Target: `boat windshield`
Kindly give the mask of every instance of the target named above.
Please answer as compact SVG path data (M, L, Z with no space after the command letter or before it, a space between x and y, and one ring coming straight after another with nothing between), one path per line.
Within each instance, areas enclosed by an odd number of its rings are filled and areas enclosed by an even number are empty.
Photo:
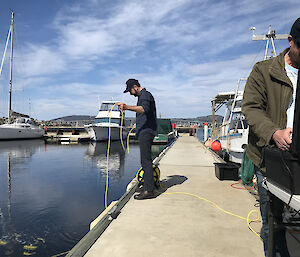
M236 112L238 113L233 113L232 118L230 125L230 129L244 129L248 128L248 125L246 120L245 117L242 112Z
M15 123L19 124L23 123L27 123L26 122L25 118L17 118L15 121Z
M236 101L235 106L235 108L241 108L242 101L240 100L238 101Z
M109 123L109 118L96 118L95 121L95 123ZM110 124L111 123L112 123L120 125L120 120L121 122L120 118L111 118Z
M112 106L113 108L114 103L102 103L101 106L100 111L111 111ZM117 106L119 105L115 105L113 109L113 111L120 111L119 107Z

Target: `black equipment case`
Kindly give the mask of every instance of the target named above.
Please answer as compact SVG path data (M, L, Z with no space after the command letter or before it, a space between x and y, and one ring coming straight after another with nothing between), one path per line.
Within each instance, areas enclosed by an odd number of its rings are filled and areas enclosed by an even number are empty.
M300 84L299 71L298 73L297 88L296 92L295 107L293 125L292 143L289 151L284 151L276 147L264 147L263 152L264 161L266 169L266 175L267 179L281 187L286 190L292 194L300 194L300 130L299 132L300 126Z
M266 176L268 180L269 180L278 186L292 194L300 194L300 165L299 158L287 151L284 151L276 147L266 147L264 150L264 160L266 168Z
M232 163L214 163L215 167L215 176L220 180L239 180L239 165Z

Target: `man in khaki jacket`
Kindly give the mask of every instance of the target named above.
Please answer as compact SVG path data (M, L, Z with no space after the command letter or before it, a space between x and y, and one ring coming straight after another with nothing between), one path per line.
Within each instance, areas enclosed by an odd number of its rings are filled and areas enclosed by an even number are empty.
M261 231L261 236L263 240L265 253L267 256L268 228L268 207L269 197L267 191L262 187L261 183L264 176L264 172L261 168L263 147L269 145L274 145L283 150L288 150L291 142L295 97L300 59L300 18L298 18L293 25L288 40L290 48L283 51L280 55L269 60L263 61L255 64L246 84L242 104L242 110L249 125L249 132L248 143L246 151L247 156L254 162L258 183L258 190L260 198L260 209L263 223ZM290 256L286 246L285 231L283 230L277 232L274 236L276 256ZM273 201L276 206L277 212L273 214L280 220L282 220L283 203L276 196Z

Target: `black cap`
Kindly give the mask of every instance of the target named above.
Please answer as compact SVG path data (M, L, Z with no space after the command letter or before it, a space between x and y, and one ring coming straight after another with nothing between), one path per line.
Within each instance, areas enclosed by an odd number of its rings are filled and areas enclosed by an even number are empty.
M293 40L297 45L298 46L300 47L300 18L298 18L294 23L292 26L290 33L291 37L292 35Z
M129 92L131 88L135 85L140 86L139 82L137 81L139 80L133 79L128 79L126 82L126 90L122 93L126 93Z

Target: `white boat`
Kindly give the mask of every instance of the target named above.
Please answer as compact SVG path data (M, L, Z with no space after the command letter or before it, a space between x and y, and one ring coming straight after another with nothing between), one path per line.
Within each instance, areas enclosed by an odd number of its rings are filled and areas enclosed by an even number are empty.
M4 140L23 139L28 139L41 138L44 134L44 130L42 129L34 123L33 119L29 118L24 118L20 117L22 118L17 118L14 123L10 124L6 124L0 125L0 140Z
M14 12L12 12L10 29L8 34L4 52L1 64L0 71L0 75L1 75L5 58L6 53L9 41L11 42L10 57L10 79L9 98L8 119L9 123L7 124L0 125L0 140L28 139L41 138L44 134L44 130L35 124L33 120L26 115L22 115L13 111L11 105L12 107L12 72L13 62L12 64L13 56L13 46L14 16ZM19 118L18 115L24 116ZM13 121L13 120L14 118L17 118Z
M95 123L93 124L86 125L85 128L88 133L91 140L96 141L107 141L109 138L109 127L110 129L110 140L120 140L120 135L122 132L122 139L126 139L129 130L125 127L124 118L124 114L122 122L122 113L118 106L119 105L115 105L119 101L104 101L101 105L100 109L95 119ZM123 124L121 129L121 121ZM113 111L112 109L113 106Z
M244 148L248 141L248 125L241 110L241 106L243 95L244 86L246 79L242 78L238 80L235 92L225 92L219 93L211 100L212 104L212 115L214 121L215 112L221 108L224 104L226 105L225 112L222 124L218 128L214 122L213 124L212 133L212 140L220 140L223 156L226 161L230 161L238 163L242 163ZM271 58L277 55L274 43L274 39L287 39L288 35L284 34L280 35L274 33L276 32L269 27L268 33L264 35L254 35L255 26L249 29L253 31L252 40L266 40L266 46L264 56L264 60ZM272 45L271 55L268 55L269 45Z
M243 114L241 110L241 104L243 96L243 91L239 89L242 83L246 79L240 79L238 82L236 92L223 92L216 95L212 100L214 106L218 109L225 104L226 106L225 114L221 125L213 130L212 137L219 140L224 154L225 159L229 160L234 162L241 163L244 149L244 145L246 145L248 140L248 125Z

